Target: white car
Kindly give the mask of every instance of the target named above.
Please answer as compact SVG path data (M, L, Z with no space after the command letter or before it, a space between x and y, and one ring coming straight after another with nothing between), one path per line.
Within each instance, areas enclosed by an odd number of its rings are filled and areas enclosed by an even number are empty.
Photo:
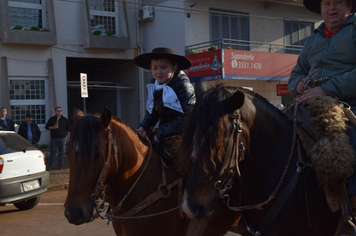
M27 210L36 206L40 200L41 194L47 191L47 187L49 183L49 172L46 171L46 162L44 153L21 136L12 131L0 131L0 206L4 206L11 203L19 209L22 210Z

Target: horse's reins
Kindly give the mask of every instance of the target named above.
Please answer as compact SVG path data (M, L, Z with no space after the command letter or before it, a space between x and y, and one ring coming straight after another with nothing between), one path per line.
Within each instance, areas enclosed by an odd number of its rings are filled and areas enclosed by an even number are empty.
M141 177L147 166L151 157L152 151L152 147L151 142L147 139L148 140L150 145L149 152L148 160L147 160L142 172L140 174L134 183L126 194L116 207L109 212L108 211L105 217L101 216L97 207L98 200L97 202L97 200L102 193L106 185L104 183L106 179L107 174L110 167L110 161L112 142L113 144L114 143L114 148L115 152L114 153L116 165L116 171L118 170L117 149L116 143L115 142L113 142L112 133L110 126L107 128L108 144L108 150L106 160L103 165L96 187L93 194L92 193L91 197L94 202L94 206L96 211L96 216L93 217L99 217L103 219L108 218L110 222L109 214L110 216L115 211L116 211L120 210L124 202L133 189L134 188Z
M105 216L101 216L98 207L98 200L97 200L104 190L106 185L105 182L110 166L110 159L112 146L114 146L114 159L116 166L116 173L118 169L117 147L115 141L113 141L112 132L110 125L107 130L108 142L108 150L106 160L103 165L97 184L91 197L94 202L94 208L96 212L93 216L91 220L93 220L98 217L102 219L108 219L108 225L112 221L119 219L123 220L130 219L134 219L145 218L159 215L168 213L176 210L180 208L180 205L171 209L165 211L143 216L133 216L140 211L147 207L154 202L161 198L165 198L170 197L171 189L180 183L180 179L178 179L167 186L165 173L164 171L164 167L162 164L162 177L163 183L158 186L158 190L154 193L150 195L143 201L121 216L114 216L115 212L120 210L124 202L132 191L142 176L146 169L151 158L152 154L152 145L148 137L146 135L146 139L149 144L149 150L148 157L142 171L129 190L122 199L116 207L111 210L108 210ZM164 188L168 193L162 193Z
M110 166L111 153L112 145L114 145L114 160L116 167L116 172L118 169L118 165L117 152L118 152L116 144L112 144L112 131L110 127L110 125L106 130L106 131L108 138L108 149L106 157L106 161L103 164L96 186L92 195L91 194L91 199L95 201L96 200L97 200L102 193L105 187L105 182Z

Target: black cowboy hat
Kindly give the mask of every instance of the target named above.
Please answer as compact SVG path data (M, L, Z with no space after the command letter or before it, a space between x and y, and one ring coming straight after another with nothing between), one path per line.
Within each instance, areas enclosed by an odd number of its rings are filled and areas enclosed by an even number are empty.
M320 6L321 0L303 0L303 3L306 8L311 11L315 13L321 14L320 10ZM351 0L352 2L352 10L350 11L355 12L356 10L356 0Z
M157 48L154 48L151 53L148 53L142 54L134 58L134 60L135 64L141 67L146 69L150 69L151 61L153 59L167 58L172 60L178 63L178 70L183 70L187 69L192 66L192 64L189 59L184 56L178 55L175 52L175 51L169 48L161 47Z

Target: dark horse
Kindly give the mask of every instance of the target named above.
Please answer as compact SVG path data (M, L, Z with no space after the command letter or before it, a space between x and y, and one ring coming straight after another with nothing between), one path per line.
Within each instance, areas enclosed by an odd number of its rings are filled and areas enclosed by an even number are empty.
M218 197L230 198L225 192L233 185L239 186L241 193L239 206L234 206L228 202L230 209L236 211L241 211L245 225L251 234L258 235L283 236L319 236L333 235L337 227L340 212L332 213L327 204L323 189L318 186L317 179L303 148L299 148L293 124L285 114L271 104L263 97L249 90L233 87L219 85L213 88L208 88L204 81L197 81L202 89L196 89L197 101L186 121L182 137L182 157L189 157L191 161L187 176L183 202L183 210L188 216L198 218L211 214Z
M186 216L179 214L180 202L179 177L172 168L163 164L160 157L151 146L149 141L139 137L134 129L122 120L113 117L109 109L105 109L100 117L89 115L83 116L77 121L71 134L71 138L66 151L70 164L70 176L68 193L65 205L65 215L70 223L77 225L89 222L93 219L93 209L97 207L96 200L105 192L106 199L112 210L104 217L110 219L117 235L140 236L144 235L167 236L184 236L190 220ZM231 214L225 207L225 211L221 210L218 217L207 225L204 235L224 235L227 231L228 226L236 220L236 214Z

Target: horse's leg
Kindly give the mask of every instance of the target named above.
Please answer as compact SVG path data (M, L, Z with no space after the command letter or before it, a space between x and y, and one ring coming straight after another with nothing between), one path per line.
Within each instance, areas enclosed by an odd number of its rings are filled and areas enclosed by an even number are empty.
M197 219L191 219L188 227L187 232L185 235L186 236L202 236L204 231L205 231L207 225L209 221L208 217L205 217L199 220Z
M228 209L224 203L220 200L218 200L213 213L211 219L208 224L204 233L203 236L220 236L224 235L229 231L229 227L236 224L239 220L240 213L238 213L234 211Z
M126 236L126 234L124 234L124 232L119 222L113 222L112 225L117 236Z

